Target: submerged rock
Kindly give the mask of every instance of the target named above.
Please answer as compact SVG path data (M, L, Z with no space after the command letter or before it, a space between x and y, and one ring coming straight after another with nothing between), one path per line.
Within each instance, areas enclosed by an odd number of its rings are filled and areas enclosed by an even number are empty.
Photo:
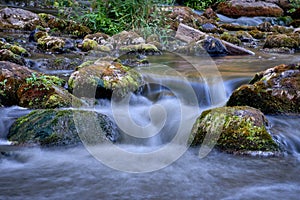
M118 140L119 134L115 124L105 115L98 113L89 111L69 110L58 110L51 109L47 110L35 110L25 116L21 117L14 122L9 131L7 138L14 143L20 145L38 145L51 147L52 146L58 146L75 145L81 143L83 139L84 144L100 144L107 140L114 142Z
M68 83L69 89L73 91L73 94L80 97L101 98L108 98L110 99L113 93L118 97L122 98L129 92L133 92L137 90L143 83L143 79L141 75L136 71L122 65L122 64L114 62L112 63L105 61L100 61L94 63L90 65L84 66L79 69L70 76Z
M218 148L219 150L231 153L244 154L249 154L253 151L259 151L274 152L279 151L279 147L273 140L271 136L267 131L266 127L267 125L267 121L263 114L259 110L249 107L243 106L245 107L225 107L217 108L206 111L204 111L194 124L190 141L192 146L203 144Z
M300 114L300 69L299 64L295 65L280 65L257 74L255 76L250 82L249 84L243 85L234 91L227 103L228 106L241 106L245 105L253 107L260 109L263 113L268 114Z

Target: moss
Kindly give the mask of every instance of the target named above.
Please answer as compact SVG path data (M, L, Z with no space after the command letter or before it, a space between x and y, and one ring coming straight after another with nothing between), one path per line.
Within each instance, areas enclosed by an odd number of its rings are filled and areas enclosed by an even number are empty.
M88 51L94 49L98 46L98 43L96 41L89 39L84 39L82 43L81 49L84 51Z
M265 125L267 123L262 113L258 110L248 107L222 107L203 112L194 125L191 136L192 146L198 145L203 143L205 137L214 139L218 141L209 140L207 145L216 144L216 147L222 151L238 153L250 151L278 151L279 149L278 145L273 140L271 136L267 131Z
M223 40L224 40L233 44L240 45L242 44L240 39L239 39L235 36L228 33L229 32L224 32L221 36L220 38Z
M278 48L283 47L294 48L298 48L299 44L298 41L293 38L288 36L284 34L280 34L278 35L271 35L266 38L266 41L264 45L264 48Z
M256 29L254 30L249 31L249 33L253 38L257 39L261 39L266 38L267 34L267 33L260 31Z
M77 144L82 142L78 134L78 130L83 130L76 125L80 125L80 120L77 124L73 121L75 120L74 116L75 114L77 118L81 117L85 120L91 119L91 117L95 117L100 126L104 133L99 133L93 132L91 136L96 140L92 141L95 143L103 141L103 139L108 139L112 138L117 139L118 133L109 118L104 115L98 113L86 111L57 110L56 110L50 109L46 110L36 110L31 112L31 113L16 120L9 130L8 139L18 144L38 144L44 146L57 146L72 145ZM87 121L84 123L88 123Z
M120 51L124 53L137 54L154 55L160 55L161 53L157 48L157 47L152 44L140 44L136 45L129 45L120 47Z
M300 113L299 98L298 92L300 87L299 68L298 70L299 65L280 65L275 67L259 73L249 82L251 84L243 85L234 91L227 102L227 106L246 105L260 109L263 112L267 114L275 114L286 113L284 114Z

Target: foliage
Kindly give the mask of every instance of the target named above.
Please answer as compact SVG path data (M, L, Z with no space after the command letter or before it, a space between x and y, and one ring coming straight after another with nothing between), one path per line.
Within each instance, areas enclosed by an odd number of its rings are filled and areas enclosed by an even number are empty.
M45 75L37 76L36 73L32 73L31 76L31 77L26 78L26 83L32 86L34 85L38 87L43 86L48 90L52 87L50 86L56 85L63 86L63 80L59 78L58 77Z
M223 2L226 0L200 0L202 1L196 0L186 0L188 1L184 1L184 5L192 8L198 10L203 10L217 3Z
M4 80L0 82L0 96L5 96L5 86L7 82L7 79L4 79Z
M299 8L300 8L300 0L290 0L289 3L290 1L291 9L290 8L289 13L293 13L294 12Z

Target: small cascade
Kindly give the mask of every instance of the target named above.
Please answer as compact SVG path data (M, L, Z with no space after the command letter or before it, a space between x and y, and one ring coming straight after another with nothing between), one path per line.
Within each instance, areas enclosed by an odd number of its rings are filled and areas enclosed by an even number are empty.
M30 111L30 110L16 106L12 106L14 107L8 107L0 108L1 117L0 118L0 145L3 144L8 144L7 140L6 139L10 127L16 119L20 117L29 113Z
M271 125L270 130L274 137L282 146L287 152L288 153L297 156L300 160L300 117L298 116L269 116L267 117Z

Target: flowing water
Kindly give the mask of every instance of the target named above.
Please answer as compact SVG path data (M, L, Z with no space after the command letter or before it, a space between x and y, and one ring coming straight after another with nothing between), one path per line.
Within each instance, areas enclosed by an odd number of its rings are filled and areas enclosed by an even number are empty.
M219 57L211 59L206 56L195 59L188 57L181 57L175 54L167 53L162 56L149 57L151 65L145 68L137 68L144 76L148 82L141 91L131 95L124 104L112 103L107 100L99 100L99 104L92 109L105 114L115 119L122 130L122 137L120 142L115 145L104 144L95 148L82 146L66 148L12 148L5 139L9 128L14 120L31 111L20 107L0 108L0 150L5 152L0 155L0 199L182 199L298 199L300 192L300 116L287 117L279 116L267 116L270 122L270 133L288 150L283 157L270 157L258 156L254 157L230 155L215 151L211 151L207 156L199 157L199 148L182 148L186 142L186 136L190 131L193 123L203 110L214 107L224 105L232 91L242 84L248 82L255 73L282 63L288 64L300 61L299 54L290 55L268 54L257 52L255 56L235 56ZM64 69L52 72L64 74L72 72ZM119 149L124 150L128 154L119 154ZM147 173L127 173L132 172L139 172L150 171ZM135 138L137 133L142 138Z

